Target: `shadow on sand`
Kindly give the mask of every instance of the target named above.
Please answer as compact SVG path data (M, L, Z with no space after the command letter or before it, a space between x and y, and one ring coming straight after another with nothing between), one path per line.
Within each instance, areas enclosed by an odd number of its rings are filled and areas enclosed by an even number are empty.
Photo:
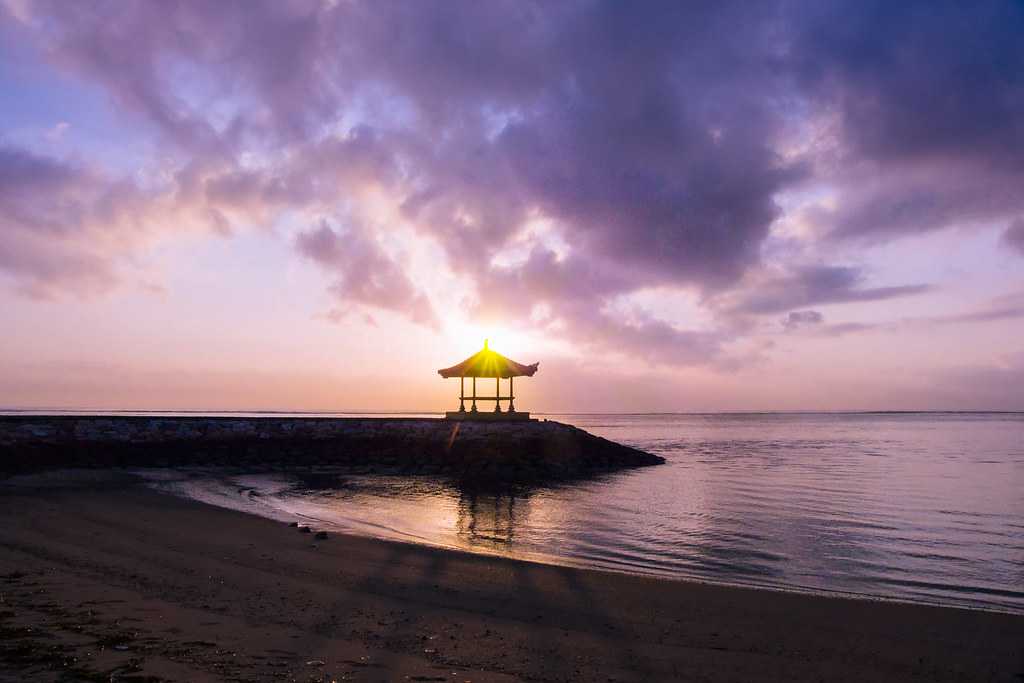
M640 679L651 673L648 663L628 646L640 638L633 623L623 620L608 601L588 584L587 575L568 568L510 559L507 569L487 582L475 582L472 588L458 584L457 573L448 571L454 556L464 566L468 553L428 552L412 544L395 543L388 546L388 556L377 573L361 577L353 592L388 597L403 596L399 607L363 637L369 637L387 651L419 650L440 666L455 668L468 664L446 648L448 637L444 629L484 645L477 649L473 664L504 672L543 669L543 679L572 680L587 663L602 662L612 670L629 671ZM516 539L517 523L527 513L531 500L540 493L575 484L566 482L544 486L486 484L446 481L442 485L458 500L455 530L467 547L494 554L505 554ZM366 482L354 483L339 475L296 476L309 490L342 490L366 487ZM323 638L337 637L340 623L332 620L316 630ZM520 625L511 629L478 628L491 619ZM331 606L330 614L341 615L353 608L343 598ZM581 661L581 639L594 641L589 662ZM367 666L388 670L394 665L385 654ZM488 653L489 662L479 661L481 650ZM532 657L534 662L513 661L515 657ZM478 625L477 632L465 630L470 622ZM595 640L595 626L605 636Z

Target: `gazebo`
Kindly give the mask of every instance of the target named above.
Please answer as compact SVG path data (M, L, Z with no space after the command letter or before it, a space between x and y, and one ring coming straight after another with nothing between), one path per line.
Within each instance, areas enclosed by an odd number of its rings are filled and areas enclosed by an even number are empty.
M529 419L529 412L516 412L514 404L513 378L517 376L533 376L537 371L539 363L524 365L511 360L488 348L488 340L485 340L483 349L460 363L449 368L438 370L439 375L444 378L460 378L460 403L459 410L446 412L446 418L454 420L479 419L501 419L506 420ZM476 378L495 378L495 396L478 396L476 389ZM478 412L477 401L495 401L494 412ZM500 381L504 378L509 379L509 391L507 396L501 396ZM468 398L465 394L465 380L468 377L472 379L472 394ZM508 410L502 413L501 404L503 400L508 400ZM471 408L467 411L465 404L467 399L471 401Z

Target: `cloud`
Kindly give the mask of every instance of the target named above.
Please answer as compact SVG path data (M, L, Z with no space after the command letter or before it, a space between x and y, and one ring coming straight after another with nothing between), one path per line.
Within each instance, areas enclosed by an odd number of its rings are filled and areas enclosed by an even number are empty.
M108 290L117 279L114 253L141 240L143 231L138 219L145 201L144 193L130 183L112 181L93 169L43 156L12 146L0 146L0 270L12 277L22 291L36 297L49 297L66 288L82 294Z
M1002 236L1002 243L1012 250L1024 256L1024 218L1019 218L1008 226Z
M709 364L722 368L733 368L746 360L728 352L726 347L735 335L728 329L692 330L659 319L640 309L633 308L626 311L611 305L620 293L638 288L646 281L643 275L610 259L605 261L571 255L561 258L554 252L542 247L535 247L524 262L514 267L493 266L478 272L478 283L481 293L473 311L480 319L519 320L542 333L564 336L567 332L580 348L645 360L653 365L663 364L681 366ZM543 306L545 313L540 319L535 315L538 306Z
M1024 318L1024 292L1014 292L996 297L988 301L984 305L972 310L944 315L905 318L900 322L904 325L934 326L941 325L957 325L961 324L995 322Z
M737 362L734 347L754 333L745 316L806 313L814 305L889 300L930 291L926 283L875 286L866 270L842 265L849 243L1021 216L1024 154L1022 11L1016 4L782 2L677 4L491 2L487 3L151 2L78 4L40 0L3 19L34 40L51 65L103 90L127 117L153 136L160 154L126 183L118 174L69 166L72 179L62 179L63 162L35 175L38 191L55 190L58 230L27 229L48 216L20 199L5 216L3 269L37 288L57 287L62 278L94 289L115 279L118 259L141 244L125 226L111 233L97 220L105 206L150 236L173 232L168 216L223 234L289 219L318 226L301 234L292 246L333 276L337 311L379 307L432 326L453 301L417 290L403 263L381 248L393 227L378 214L394 215L444 256L437 265L474 286L473 314L526 322L540 304L549 311L545 329L580 344L628 353L655 363L728 365ZM810 218L820 224L832 263L766 262L765 243L784 210L779 197L824 183L835 198ZM615 310L615 302L652 287L685 290L700 300L716 322L700 330L644 312ZM322 216L345 216L344 230L319 221ZM500 259L512 248L523 253L511 264Z
M107 292L119 282L119 268L160 240L197 232L230 235L235 229L272 225L283 215L315 216L335 210L341 200L355 197L366 188L386 186L398 177L394 154L370 128L358 126L344 135L330 136L294 148L277 159L260 164L243 164L203 155L167 174L155 167L120 177L94 164L42 154L23 147L0 144L0 272L6 272L20 290L34 296L51 297L70 292L83 296Z
M34 5L25 23L45 35L45 52L55 64L105 87L121 108L145 118L164 134L164 140L189 153L199 149L224 155L237 150L247 136L252 143L259 135L288 140L306 133L338 105L337 94L325 86L330 83L300 77L321 67L326 27L317 20L321 10L312 2L264 2L253 5L231 1L216 4L140 2L125 6L107 2L73 7L45 0ZM243 118L235 111L224 117L211 115L210 102L239 94L250 115Z
M1018 354L1007 355L990 364L962 365L949 368L939 373L930 382L936 390L949 397L946 405L956 405L959 409L976 410L995 410L1024 411L1024 394L1021 389L1024 384L1024 355Z
M232 206L205 191L211 177L185 171L169 182L144 185L132 177L118 177L99 167L76 160L43 155L21 147L0 144L0 273L6 274L20 291L34 297L51 298L70 293L85 297L107 292L122 280L122 269L132 266L133 259L165 237L208 231L225 232L230 226L228 215L252 217L259 207L247 206L236 197Z
M335 278L330 287L331 293L339 300L402 313L415 322L436 327L437 318L427 298L415 288L398 263L388 255L365 229L352 225L342 232L336 232L324 219L317 227L300 233L295 242L300 253L315 262ZM338 316L338 310L331 313L335 320Z
M70 124L65 121L60 121L53 126L53 127L46 131L45 136L48 141L55 143L60 141L65 135L70 128Z
M853 333L881 331L886 332L903 332L909 329L930 329L944 326L996 322L1024 319L1024 294L1016 293L994 298L985 305L973 310L948 315L903 317L895 320L875 322L852 322L824 324L824 318L816 311L791 312L783 322L784 330L791 331L799 329L821 336L835 337ZM803 320L805 314L810 314L807 320Z
M792 330L807 326L821 325L824 321L824 316L819 311L811 310L805 310L803 311L791 311L782 321L783 327L787 330Z
M1018 75L1024 71L1024 47L1018 37L1024 28L1024 6L1010 2L979 3L857 2L826 2L800 7L801 19L794 23L790 56L795 78L816 113L836 118L839 153L823 171L839 189L839 200L829 225L836 237L880 242L910 233L926 232L961 223L982 223L1019 214L1024 207L1024 196L1018 191L1024 167L1024 84Z
M1024 7L1015 2L990 2L968 5L951 1L890 3L879 0L863 2L824 2L798 8L801 16L793 25L791 56L795 74L814 100L838 109L845 145L859 156L892 163L912 161L979 160L989 167L1018 172L1024 165L1024 122L1020 117L1022 86L1019 75L1024 69L1024 49L1018 37L1024 28Z
M929 291L930 285L918 284L881 287L863 287L864 273L856 267L815 265L795 267L783 273L752 277L744 288L712 300L720 309L728 313L759 314L771 314L818 304L828 304L877 301L920 294Z
M926 322L938 324L951 324L1000 321L1024 318L1024 304L1013 306L991 307L983 310L948 316L940 316L924 319Z

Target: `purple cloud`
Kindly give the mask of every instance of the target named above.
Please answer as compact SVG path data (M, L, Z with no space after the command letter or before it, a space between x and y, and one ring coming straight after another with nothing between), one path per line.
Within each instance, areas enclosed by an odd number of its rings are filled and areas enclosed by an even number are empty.
M1019 411L1024 410L1024 394L1020 391L1024 383L1024 354L1010 354L996 363L961 366L948 369L931 380L936 390L949 397L949 403L969 410L1002 410Z
M142 218L148 198L132 183L114 181L84 166L46 157L12 146L0 146L0 269L13 279L23 292L36 297L50 297L66 289L83 295L109 289L117 279L116 254L144 239L146 230Z
M811 310L806 310L802 311L791 311L782 321L783 327L787 330L793 330L808 326L821 325L824 321L824 317L819 311Z
M866 276L860 269L852 267L828 266L802 266L780 275L756 279L746 288L730 293L719 300L718 304L725 312L747 314L771 314L812 305L877 301L919 294L929 291L930 286L921 284L881 287L862 287Z
M1002 236L1002 242L1011 249L1024 256L1024 218L1019 218L1006 228Z
M1024 170L1024 52L1024 7L1014 2L955 3L822 2L801 7L802 19L794 24L791 58L797 83L815 109L838 117L840 157L828 172L843 191L829 226L837 237L881 242L904 234L925 232L957 224L998 220L1021 213L1024 197L1018 190Z
M297 249L336 278L329 289L341 302L353 302L407 314L412 321L431 326L437 326L437 318L428 300L415 287L398 264L361 228L352 225L340 233L331 228L325 220L318 227L299 234L296 241Z
M387 197L421 238L441 248L446 267L476 287L476 315L528 321L581 343L627 352L656 362L730 364L729 345L750 332L745 316L813 313L808 306L893 299L930 290L920 283L874 286L862 269L832 264L764 263L763 247L782 211L778 196L816 183L829 185L837 200L816 216L832 239L881 241L967 222L978 223L1020 216L1024 151L1022 9L1014 3L718 3L714 5L508 2L481 3L225 2L32 3L27 18L3 18L31 38L54 67L103 89L126 117L153 131L163 158L151 160L164 179L157 191L59 163L25 172L15 152L0 157L0 182L5 183L0 267L23 283L55 288L64 278L113 277L116 243L96 242L104 210L152 232L160 215L184 215L222 234L292 218L312 224L321 216L352 216L340 233L325 222L298 235L293 247L333 276L337 304L391 310L428 325L438 325L435 308L402 266L380 248L389 226L368 219L360 204L368 191ZM638 311L625 318L615 303L652 287L685 290L699 299L715 319L712 329L693 329ZM21 175L35 183L31 196L55 197L44 209L18 197ZM830 120L827 145L797 145ZM1006 244L1020 244L1016 227L1006 232ZM523 237L538 220L548 232ZM526 252L522 259L502 260L514 248Z
M784 330L793 331L802 328L822 336L841 336L852 333L881 331L886 332L904 332L910 329L926 329L944 326L995 322L1024 319L1024 294L1018 293L997 297L981 307L963 312L944 315L905 317L895 320L874 323L854 322L824 324L824 317L816 311L793 311L783 321Z

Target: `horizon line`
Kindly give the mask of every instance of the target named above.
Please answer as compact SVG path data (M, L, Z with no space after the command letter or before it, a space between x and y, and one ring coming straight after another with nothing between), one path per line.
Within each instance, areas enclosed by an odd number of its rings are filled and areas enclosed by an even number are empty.
M991 414L1024 415L1024 409L782 409L776 410L754 409L730 410L650 411L529 411L531 415L615 416L726 415L818 414L873 415L900 414ZM0 407L0 414L45 413L49 411L64 413L114 414L137 413L141 414L236 415L248 414L281 415L444 415L445 410L370 410L366 409L346 410L213 409L153 409L131 408L91 408L46 406L42 407Z

